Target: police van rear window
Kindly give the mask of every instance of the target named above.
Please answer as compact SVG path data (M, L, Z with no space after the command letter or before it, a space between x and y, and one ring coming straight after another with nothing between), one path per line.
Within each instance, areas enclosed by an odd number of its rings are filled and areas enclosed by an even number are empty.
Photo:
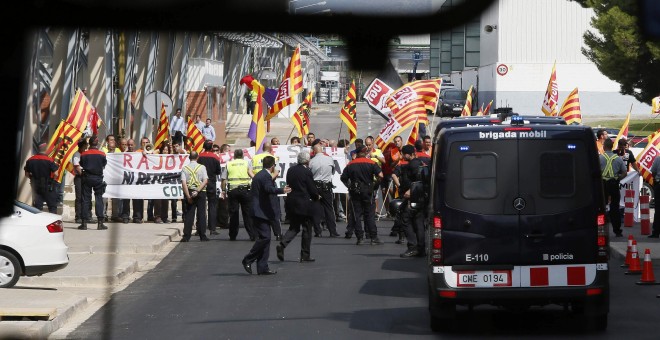
M516 197L524 197L531 201L528 209L519 213L526 214L549 214L568 211L590 204L593 190L593 182L590 177L588 150L583 142L578 140L544 140L524 140L474 141L452 142L446 168L444 203L449 207L476 213L491 214L514 213L507 210L505 202Z

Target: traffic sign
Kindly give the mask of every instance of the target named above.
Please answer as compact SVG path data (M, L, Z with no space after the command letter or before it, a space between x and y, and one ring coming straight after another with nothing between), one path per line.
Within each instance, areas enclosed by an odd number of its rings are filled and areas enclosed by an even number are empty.
M166 114L169 118L170 114L171 116L173 103L169 95L162 91L153 91L145 96L144 103L144 112L152 118L156 119L160 119L160 112L162 103L164 103L165 107Z
M499 64L497 67L497 71L498 75L503 76L507 74L509 69L508 70L508 66L504 64Z

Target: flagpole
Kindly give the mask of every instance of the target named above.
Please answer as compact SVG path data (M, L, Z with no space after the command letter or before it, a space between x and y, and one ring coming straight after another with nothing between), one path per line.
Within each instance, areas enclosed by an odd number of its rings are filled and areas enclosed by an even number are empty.
M433 117L431 122L431 126L430 131L426 134L435 137L434 134L434 123L436 116L437 112L434 112Z
M341 122L340 123L339 135L338 136L337 142L338 144L340 139L341 141L341 133L343 128L344 122L340 119ZM347 145L344 147L348 147L348 145Z

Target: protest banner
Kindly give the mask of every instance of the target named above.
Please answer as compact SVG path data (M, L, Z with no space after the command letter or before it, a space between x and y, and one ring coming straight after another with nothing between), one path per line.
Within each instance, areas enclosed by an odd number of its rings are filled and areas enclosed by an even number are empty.
M183 195L180 176L183 167L189 163L188 154L151 154L143 155L137 151L130 153L107 153L107 166L104 171L104 180L107 186L103 197L110 198L137 199L181 199ZM273 154L277 159L280 173L276 181L277 186L283 188L286 184L286 175L289 168L297 163L297 155L303 149L309 151L308 147L297 145L273 145ZM327 147L324 152L334 158L335 168L333 176L334 193L347 193L347 189L341 181L340 177L347 163L346 157L343 148L333 148ZM233 159L233 152L220 154L221 167L225 167L227 162ZM254 147L243 149L244 159L251 160L254 155Z

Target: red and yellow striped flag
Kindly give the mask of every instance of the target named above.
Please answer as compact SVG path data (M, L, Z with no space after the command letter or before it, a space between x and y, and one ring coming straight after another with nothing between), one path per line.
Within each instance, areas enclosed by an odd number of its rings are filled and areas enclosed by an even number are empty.
M646 147L640 152L636 158L638 167L640 171L640 175L649 183L652 185L654 184L654 180L653 175L651 171L651 167L654 160L660 152L660 129L647 137L648 143Z
M303 81L300 54L300 46L297 46L286 69L282 83L280 84L274 105L270 108L268 114L265 118L265 122L274 117L286 106L293 104L296 95L302 92L303 88Z
M577 86L569 95L566 99L562 106L560 110L559 116L563 117L567 124L571 124L575 123L582 124L580 104Z
M187 127L187 134L186 143L188 151L195 151L199 153L203 151L203 144L205 140L201 132L194 122L191 115L190 119L188 120Z
M165 105L164 101L162 101L159 126L154 146L155 149L160 149L161 145L166 142L170 139L170 126L168 117L165 109Z
M68 115L65 121L70 125L79 131L85 131L91 115L95 109L94 108L84 94L80 89L78 89L70 106L70 110Z
M73 154L78 151L78 142L82 136L82 132L70 124L63 120L62 120L49 142L47 151L47 155L52 158L58 166L58 170L54 174L53 179L61 183L65 170L73 172L73 168L71 161Z
M428 119L427 112L434 112L436 107L442 80L440 79L414 81L405 85L398 89L389 96L386 102L392 113L389 121L380 132L375 141L376 145L382 150L393 138L401 133L405 129L417 121L428 125Z
M488 116L490 113L490 111L493 101L492 99L483 111L483 115L486 116Z
M344 104L340 112L340 118L346 125L349 131L350 138L348 142L353 143L357 137L356 100L356 92L354 79L351 84L350 88L345 98Z
M298 131L299 137L301 138L309 133L310 127L310 121L309 117L312 104L313 96L313 91L310 91L309 93L293 116L293 122Z
M484 109L484 105L483 102L481 106L476 114L476 116L484 116L484 112L483 114Z
M467 93L466 100L465 104L461 113L461 116L471 116L472 114L472 92L473 86L471 85Z
M556 61L553 65L551 74L543 101L542 108L543 113L547 116L557 116L558 90L556 75Z
M629 129L629 125L632 108L632 103L626 119L623 124L615 140L614 141L614 148L618 148L618 142L621 138L625 138L627 139Z

